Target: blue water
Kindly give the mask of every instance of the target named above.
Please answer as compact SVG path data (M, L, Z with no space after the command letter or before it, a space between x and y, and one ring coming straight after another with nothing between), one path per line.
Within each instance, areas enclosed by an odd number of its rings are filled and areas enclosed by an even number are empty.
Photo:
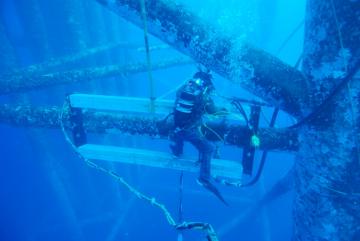
M0 241L88 240L124 241L147 240L177 240L177 233L167 222L162 212L148 203L138 199L109 176L86 166L71 149L60 130L15 127L0 123ZM80 52L90 48L116 42L131 42L143 48L143 31L132 25L98 4L95 0L15 0L1 0L0 20L16 61L13 68L20 68ZM266 166L259 182L254 186L243 189L219 187L231 206L227 208L195 182L197 174L184 174L183 216L185 220L210 222L219 234L220 240L233 241L283 241L290 240L292 233L292 191L280 197L247 219L242 219L243 214L267 192L293 165L292 153L269 153ZM279 53L280 48L291 32L304 20L305 0L294 1L280 0L265 1L261 0L242 1L238 0L201 0L195 1L181 0L192 12L229 32L238 34L255 45L277 56L286 63L294 65L302 51L303 37L303 26L299 29ZM121 75L111 78L34 90L25 93L0 96L0 104L26 103L37 106L62 105L66 94L73 92L149 97L147 73ZM135 187L164 204L176 219L178 214L179 186L179 172L136 166L103 164L116 171ZM132 48L117 48L65 66L57 67L51 71L56 71L113 64L123 65L128 63L145 62L145 53ZM196 69L195 64L153 71L156 96L162 95L193 74ZM144 137L92 135L90 139L97 142L142 148L154 148L168 152L168 142L156 141ZM252 97L246 91L215 74L214 84L219 92L227 96ZM151 52L152 61L155 62L167 57L182 56L177 52L169 48ZM225 146L222 151L227 158L241 161L241 149ZM184 240L204 240L203 233L195 231L184 232ZM293 120L282 113L276 123L280 126L288 124ZM150 37L150 46L162 44L160 40ZM264 116L270 118L272 109L264 109ZM257 153L255 167L258 163L261 153ZM190 146L185 151L196 154ZM10 69L1 66L2 73ZM261 124L265 125L267 121L262 117ZM173 94L167 98L173 99Z

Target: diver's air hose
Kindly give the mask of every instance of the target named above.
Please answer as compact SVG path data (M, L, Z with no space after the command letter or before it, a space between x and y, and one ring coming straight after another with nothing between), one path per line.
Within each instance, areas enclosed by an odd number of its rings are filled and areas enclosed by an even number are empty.
M350 72L343 78L337 86L335 86L331 92L324 101L315 108L313 112L312 112L308 115L295 124L287 128L292 129L297 128L305 124L310 122L320 113L322 109L326 107L337 94L349 83L356 74L360 67L360 58L358 58L355 62L354 66Z

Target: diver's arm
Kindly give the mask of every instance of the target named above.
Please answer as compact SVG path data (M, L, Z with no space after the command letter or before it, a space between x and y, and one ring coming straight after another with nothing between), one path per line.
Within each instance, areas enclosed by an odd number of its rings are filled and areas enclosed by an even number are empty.
M181 87L177 89L176 94L176 101L180 96L180 95L184 88L184 86L181 86Z
M226 108L222 107L216 106L213 100L209 97L208 97L206 101L205 108L205 110L207 114L218 115L223 115L228 114L228 110Z
M174 108L175 108L180 98L181 93L182 93L184 88L186 87L182 86L181 87L177 89L176 93L176 97L174 103Z

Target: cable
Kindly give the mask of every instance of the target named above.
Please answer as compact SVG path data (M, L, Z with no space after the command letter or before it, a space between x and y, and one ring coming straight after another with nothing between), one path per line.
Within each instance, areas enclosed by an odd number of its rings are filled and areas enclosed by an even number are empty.
M333 89L323 102L316 107L314 111L294 125L288 128L295 128L299 127L304 124L311 122L331 101L344 87L347 87L349 101L351 106L352 116L352 122L353 130L356 131L355 119L355 109L354 104L352 100L351 93L350 83L353 78L359 69L360 67L360 59L358 58L354 60L354 67L348 72L348 65L344 55L343 57L344 70L349 73L342 79L338 85L333 88ZM341 195L345 197L356 197L356 198L360 197L360 193L352 193L344 192L328 186L323 183L318 181L319 186L337 194ZM330 0L331 5L336 25L340 44L342 50L342 54L344 54L345 50L343 43L343 40L338 21L333 0ZM357 137L357 133L355 131L355 142L357 150L359 160L358 161L360 165L360 155L359 157L360 151L359 142ZM313 177L317 177L321 179L329 180L321 176L317 175ZM355 56L359 56L359 53L355 53L354 57Z
M289 127L290 129L297 128L301 126L306 123L308 123L314 119L330 102L352 79L357 72L360 67L360 59L356 59L358 60L355 60L354 68L350 71L331 92L324 101L315 108L314 111L295 124Z
M262 154L259 167L257 173L253 179L247 183L246 184L242 184L241 187L246 187L251 186L256 183L259 179L261 175L267 159L268 150L265 149ZM269 128L273 128L275 125L276 120L280 109L278 107L274 109L270 123Z
M267 158L268 151L265 149L262 154L260 161L260 164L257 172L255 176L252 180L245 184L243 184L240 182L232 182L215 177L216 181L228 186L239 187L246 187L251 186L256 183L259 179L261 175L266 162ZM249 125L249 121L245 112L241 104L241 102L244 100L237 98L232 100L232 103L239 111L243 115L249 129L252 130ZM262 111L259 112L263 115L263 116L265 120L269 125L270 128L273 128L275 125L276 119L280 110L278 106L274 110L272 117L269 123ZM261 102L259 103L245 100L247 103L251 103L255 105L257 104L260 106L266 106L266 104ZM298 68L299 65L302 59L302 54L301 54L298 59L294 67L294 68ZM254 131L253 134L255 134Z
M245 121L248 128L251 129L249 124L249 120L246 113L241 104L239 100L233 100L231 103L233 104L243 117Z
M342 79L338 85L333 88L333 89L324 101L316 107L314 111L304 118L297 123L288 128L296 128L312 120L316 117L323 108L327 106L334 97L347 85L349 93L349 99L351 104L352 112L352 118L354 118L355 110L354 112L354 107L351 96L351 91L349 83L355 75L360 67L360 59L358 58L354 60L354 66L352 70L348 73L348 66L344 56L343 56L344 68L348 74ZM331 0L331 5L336 25L339 39L340 46L342 50L342 54L344 54L345 50L343 43L343 40L339 25L337 16L334 5L333 0ZM359 143L357 143L358 149L358 153L360 153ZM359 56L359 53L355 53L354 56ZM352 123L355 123L354 119ZM360 164L360 158L359 161Z

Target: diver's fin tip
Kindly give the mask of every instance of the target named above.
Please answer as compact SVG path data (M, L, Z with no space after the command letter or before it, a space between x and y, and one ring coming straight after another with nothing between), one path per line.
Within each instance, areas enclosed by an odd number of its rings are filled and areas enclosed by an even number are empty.
M209 180L201 178L200 177L197 181L198 183L209 191L213 193L222 203L228 207L230 206L225 200L219 191Z

